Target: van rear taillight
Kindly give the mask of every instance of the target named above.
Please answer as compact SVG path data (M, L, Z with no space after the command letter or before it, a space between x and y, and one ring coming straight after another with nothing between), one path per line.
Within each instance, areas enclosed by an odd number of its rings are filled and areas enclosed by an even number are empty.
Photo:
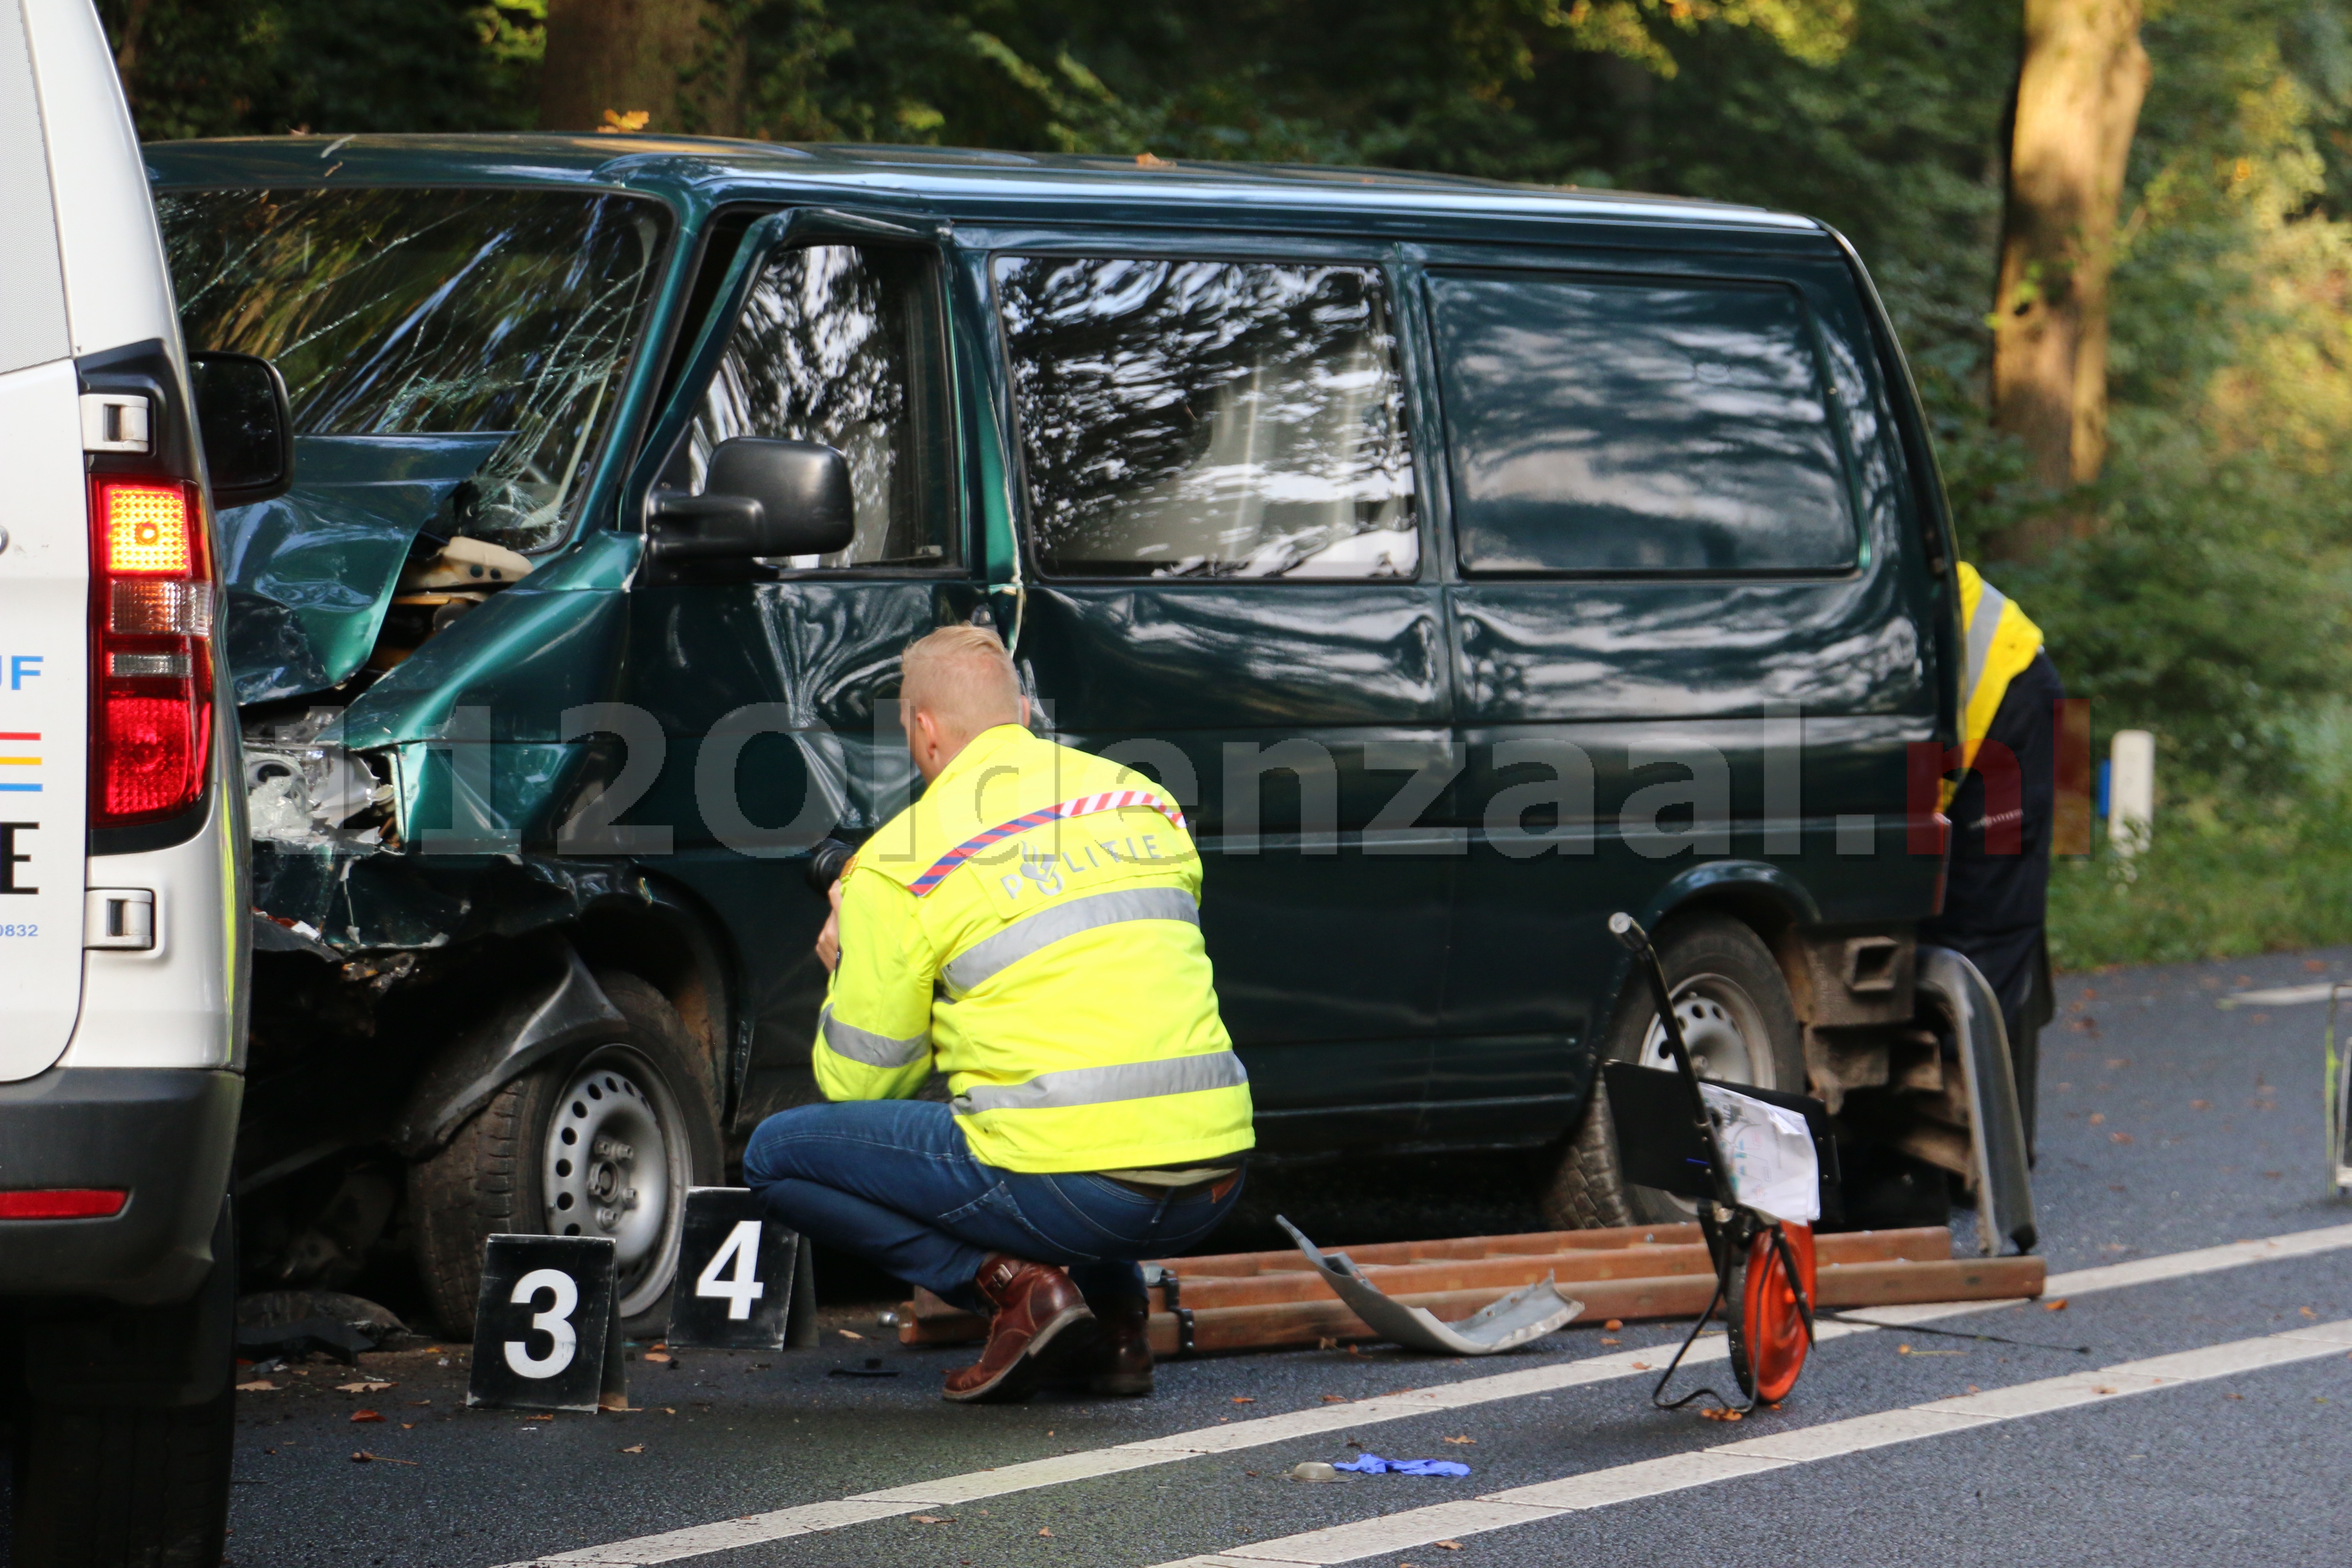
M107 1189L44 1189L0 1191L0 1219L62 1219L110 1217L121 1213L127 1203L128 1192Z
M120 826L169 816L192 805L201 795L208 764L212 719L212 630L215 602L199 489L177 480L100 477L92 481L92 826Z

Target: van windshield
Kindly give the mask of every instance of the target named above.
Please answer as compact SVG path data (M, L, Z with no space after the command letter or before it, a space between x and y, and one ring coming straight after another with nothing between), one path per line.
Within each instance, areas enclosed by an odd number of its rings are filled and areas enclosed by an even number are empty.
M159 192L158 210L189 346L261 354L276 363L287 381L299 434L319 436L509 433L478 474L466 532L526 552L548 549L569 538L603 414L615 394L667 216L658 203L604 194L541 191L354 189Z

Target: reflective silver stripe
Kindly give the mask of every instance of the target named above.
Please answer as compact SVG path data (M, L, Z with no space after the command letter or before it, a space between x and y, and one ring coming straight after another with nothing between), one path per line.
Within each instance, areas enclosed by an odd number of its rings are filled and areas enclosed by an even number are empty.
M882 1068L902 1068L921 1059L929 1052L931 1042L929 1032L904 1039L893 1038L832 1020L829 1003L820 1011L819 1034L824 1044L836 1054L862 1064Z
M1247 1075L1237 1055L1228 1050L1181 1058L1043 1073L1015 1086L979 1086L955 1097L950 1107L958 1114L970 1115L1005 1110L1029 1110L1109 1103L1246 1085Z
M1980 579L1980 600L1966 630L1967 651L1963 694L1963 713L1973 701L1987 664L2006 599L2000 592Z
M1052 906L973 944L944 965L944 977L954 993L968 993L1018 961L1073 935L1107 925L1141 920L1180 921L1198 926L1198 907L1191 894L1177 887L1116 889Z

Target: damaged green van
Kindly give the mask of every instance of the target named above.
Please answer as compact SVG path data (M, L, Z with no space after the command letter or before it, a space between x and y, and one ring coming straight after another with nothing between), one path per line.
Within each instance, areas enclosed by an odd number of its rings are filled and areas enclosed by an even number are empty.
M1269 1160L1523 1147L1561 1225L1672 1217L1674 1200L1622 1182L1607 1118L1591 1112L1599 1060L1657 1058L1663 1031L1603 922L1624 908L1658 933L1693 1049L1714 1077L1825 1097L1848 1135L1969 1180L1969 1132L1914 936L1940 897L1941 821L1906 760L1954 742L1959 639L1945 509L1909 377L1861 263L1817 221L1740 206L1357 171L606 136L202 141L146 149L190 345L268 356L285 374L299 429L292 490L223 515L224 648L240 709L257 908L250 1076L236 1178L249 1279L337 1286L404 1248L451 1331L470 1321L483 1237L510 1230L614 1237L630 1318L660 1321L688 1187L719 1182L761 1117L808 1098L827 845L865 842L912 791L893 702L898 650L939 624L992 623L1057 738L1125 761L1180 800L1207 855L1204 930Z

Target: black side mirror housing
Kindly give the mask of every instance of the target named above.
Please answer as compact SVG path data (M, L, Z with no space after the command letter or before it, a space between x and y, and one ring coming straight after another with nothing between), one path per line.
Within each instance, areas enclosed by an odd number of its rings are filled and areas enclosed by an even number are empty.
M847 547L855 534L855 506L847 460L838 449L819 443L739 437L720 442L711 454L702 495L656 489L648 500L649 551L661 563L745 562L755 559L830 553Z
M188 361L193 401L214 505L223 510L275 499L290 488L293 472L293 421L287 390L278 369L265 358L239 353L207 351L189 353Z

